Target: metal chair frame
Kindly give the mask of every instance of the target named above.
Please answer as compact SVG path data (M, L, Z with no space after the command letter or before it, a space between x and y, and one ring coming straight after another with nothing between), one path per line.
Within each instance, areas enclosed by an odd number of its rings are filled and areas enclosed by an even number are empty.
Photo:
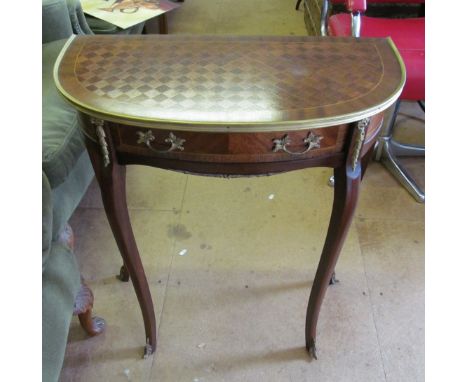
M383 129L378 139L374 159L381 162L399 181L404 187L414 198L418 202L425 203L425 194L417 183L398 159L398 157L407 156L425 156L425 147L420 145L412 145L400 143L393 138L393 134L395 127L395 123L401 102L399 99L395 104L389 123ZM321 11L321 17L320 32L322 36L328 36L328 15L330 7L330 0L324 0ZM361 23L361 16L360 12L354 12L351 16L351 32L353 37L360 37ZM418 101L421 108L425 111L425 105L423 100ZM334 181L332 176L329 181L329 185L333 187ZM296 4L297 11L302 0L298 0Z

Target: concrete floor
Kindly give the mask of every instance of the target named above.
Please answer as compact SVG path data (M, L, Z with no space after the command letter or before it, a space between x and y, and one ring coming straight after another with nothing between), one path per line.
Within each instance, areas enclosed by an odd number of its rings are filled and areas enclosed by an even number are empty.
M106 319L108 329L100 336L88 339L74 317L60 381L194 381L424 381L424 205L416 203L379 163L371 163L362 186L357 212L336 270L339 283L329 288L322 308L318 329L318 360L311 362L304 348L304 324L307 300L324 240L332 203L332 189L326 185L331 169L308 169L270 177L232 179L204 178L137 166L128 167L128 202L136 238L153 295L158 323L158 348L155 355L143 361L144 330L139 308L131 283L123 283L114 278L122 263L102 207L98 187L94 181L70 222L76 234L76 254L84 277L95 294L94 313ZM295 1L277 0L236 1L232 0L186 0L182 7L169 15L170 33L306 35L302 12L294 10ZM415 105L403 104L398 133L408 141L424 141L424 117ZM407 163L419 181L424 182L424 159L411 159Z

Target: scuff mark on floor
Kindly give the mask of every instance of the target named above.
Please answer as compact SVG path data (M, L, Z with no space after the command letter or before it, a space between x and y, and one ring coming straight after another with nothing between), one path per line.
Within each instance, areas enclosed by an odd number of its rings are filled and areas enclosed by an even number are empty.
M192 235L183 224L177 224L175 225L169 225L167 235L171 238L175 238L180 240L184 240L189 239Z

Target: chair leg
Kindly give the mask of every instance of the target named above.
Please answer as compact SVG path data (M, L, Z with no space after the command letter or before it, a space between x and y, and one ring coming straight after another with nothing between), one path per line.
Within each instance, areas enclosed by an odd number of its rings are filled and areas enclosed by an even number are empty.
M391 146L393 154L398 157L403 156L407 157L410 156L425 156L425 147L421 145L417 145L403 144L393 139L392 139L388 141Z
M94 298L93 294L90 288L82 281L81 288L75 300L74 311L74 315L78 315L79 320L82 327L90 336L94 336L98 335L104 331L106 325L104 319L96 316L92 317L92 310L93 306Z
M101 317L92 317L92 312L94 297L91 290L84 282L81 276L81 286L80 290L75 298L73 314L78 316L82 328L91 336L97 335L103 332L105 328L105 321ZM58 240L69 248L73 252L75 243L73 230L68 223L60 234Z
M413 178L406 170L397 159L393 152L389 141L384 141L382 149L382 156L380 160L383 164L397 179L410 194L414 197L417 202L424 203L425 201L425 194L417 184Z
M398 156L424 156L425 152L424 146L403 144L394 140L393 137L393 132L395 127L395 123L401 101L399 99L395 105L392 115L389 122L385 127L378 139L378 144L375 157L376 160L381 162L414 198L417 202L424 203L425 199L425 195L414 179L397 159ZM424 102L419 100L418 103L423 110L425 109Z
M388 123L384 125L377 142L377 147L375 151L374 159L379 162L382 156L383 146L384 146L383 141L391 139L397 115L401 104L401 100L399 98L395 103L393 107L392 114L390 115L390 119Z

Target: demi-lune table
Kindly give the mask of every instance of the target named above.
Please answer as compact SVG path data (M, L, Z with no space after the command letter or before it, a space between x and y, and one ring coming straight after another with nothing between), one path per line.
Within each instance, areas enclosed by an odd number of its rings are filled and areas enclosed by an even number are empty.
M397 100L405 81L405 67L391 39L370 39L309 37L271 37L148 35L144 36L89 36L71 37L62 50L53 72L59 92L78 109L81 127L101 191L105 210L124 263L121 273L122 278L131 278L142 312L146 336L145 356L152 354L156 347L156 322L152 299L129 219L125 193L125 165L139 164L194 174L226 177L266 175L319 166L334 168L334 202L327 235L313 284L307 309L305 331L306 347L312 357L316 358L316 328L321 304L328 286L334 279L334 268L351 222L358 197L359 186L383 121L383 112Z

